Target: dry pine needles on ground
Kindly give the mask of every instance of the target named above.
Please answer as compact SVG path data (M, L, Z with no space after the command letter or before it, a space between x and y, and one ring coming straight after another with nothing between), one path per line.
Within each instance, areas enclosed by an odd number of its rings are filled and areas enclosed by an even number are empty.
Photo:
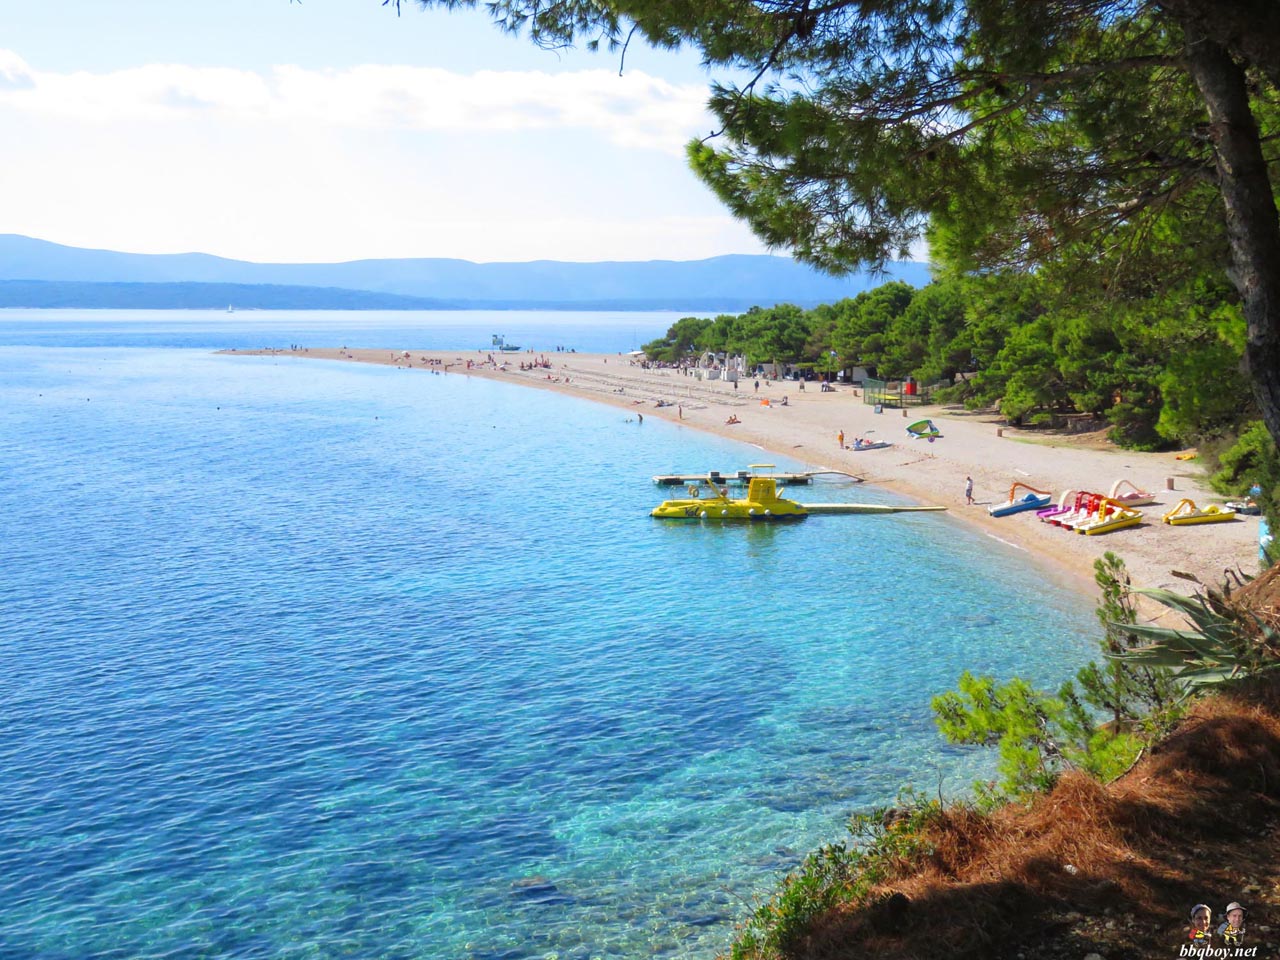
M1187 914L1193 904L1249 901L1252 936L1261 956L1274 956L1280 933L1280 682L1269 680L1201 702L1175 732L1118 781L1105 787L1077 773L1063 777L1054 790L1026 807L1008 806L986 816L961 807L944 810L924 828L931 853L911 864L904 863L860 905L837 909L818 920L792 955L812 960L876 957L880 960L986 958L1081 960L1093 952L1105 958L1175 956L1185 939Z

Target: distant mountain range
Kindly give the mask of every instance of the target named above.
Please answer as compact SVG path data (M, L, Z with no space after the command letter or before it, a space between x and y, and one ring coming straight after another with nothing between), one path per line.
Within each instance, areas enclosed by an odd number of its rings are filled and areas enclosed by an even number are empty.
M896 263L883 275L858 274L833 278L783 256L731 255L696 261L476 263L452 259L385 259L326 264L269 264L232 260L204 254L135 254L70 247L19 235L0 235L0 307L159 308L318 309L551 309L736 311L788 301L806 307L850 297L894 278L919 286L930 280L926 264Z

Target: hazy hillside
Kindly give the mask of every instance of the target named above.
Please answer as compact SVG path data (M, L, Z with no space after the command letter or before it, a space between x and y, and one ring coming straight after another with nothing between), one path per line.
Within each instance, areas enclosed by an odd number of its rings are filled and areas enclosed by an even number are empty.
M460 309L458 303L356 290L267 284L97 282L22 280L0 280L0 306L17 308L224 309L231 304L240 309L411 310Z
M808 305L842 299L895 277L919 286L929 281L928 267L921 264L895 264L886 276L829 277L786 257L729 255L700 261L475 263L449 259L366 260L331 264L265 264L225 259L204 254L145 255L69 247L18 235L0 235L0 279L66 283L151 284L160 283L237 284L332 288L428 299L454 308L535 306L661 309L738 310L785 301ZM74 306L94 306L92 289L65 292L80 299ZM402 304L401 308L426 309L431 307Z

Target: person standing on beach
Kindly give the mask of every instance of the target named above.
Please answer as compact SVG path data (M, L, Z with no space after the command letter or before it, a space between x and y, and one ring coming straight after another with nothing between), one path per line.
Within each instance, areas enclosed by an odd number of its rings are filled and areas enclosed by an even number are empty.
M837 438L838 445L842 450L844 447L844 440L845 436L842 428L838 433Z
M966 476L965 493L967 505L971 505L974 503L973 494L973 481L971 476Z

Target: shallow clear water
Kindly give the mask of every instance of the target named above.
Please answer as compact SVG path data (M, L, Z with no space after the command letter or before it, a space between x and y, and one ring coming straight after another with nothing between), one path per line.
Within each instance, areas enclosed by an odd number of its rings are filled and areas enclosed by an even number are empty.
M743 467L761 452L651 418L638 426L617 409L459 375L181 350L0 347L0 516L0 604L0 958L187 956L476 958L711 957L728 945L734 921L812 846L838 837L853 810L891 800L905 782L957 791L987 769L985 758L941 743L927 704L965 668L1056 683L1088 657L1093 631L1088 603L1048 582L1024 555L937 514L816 518L783 527L660 523L646 513L662 497L652 473ZM794 491L802 499L891 501L882 491L830 483Z

